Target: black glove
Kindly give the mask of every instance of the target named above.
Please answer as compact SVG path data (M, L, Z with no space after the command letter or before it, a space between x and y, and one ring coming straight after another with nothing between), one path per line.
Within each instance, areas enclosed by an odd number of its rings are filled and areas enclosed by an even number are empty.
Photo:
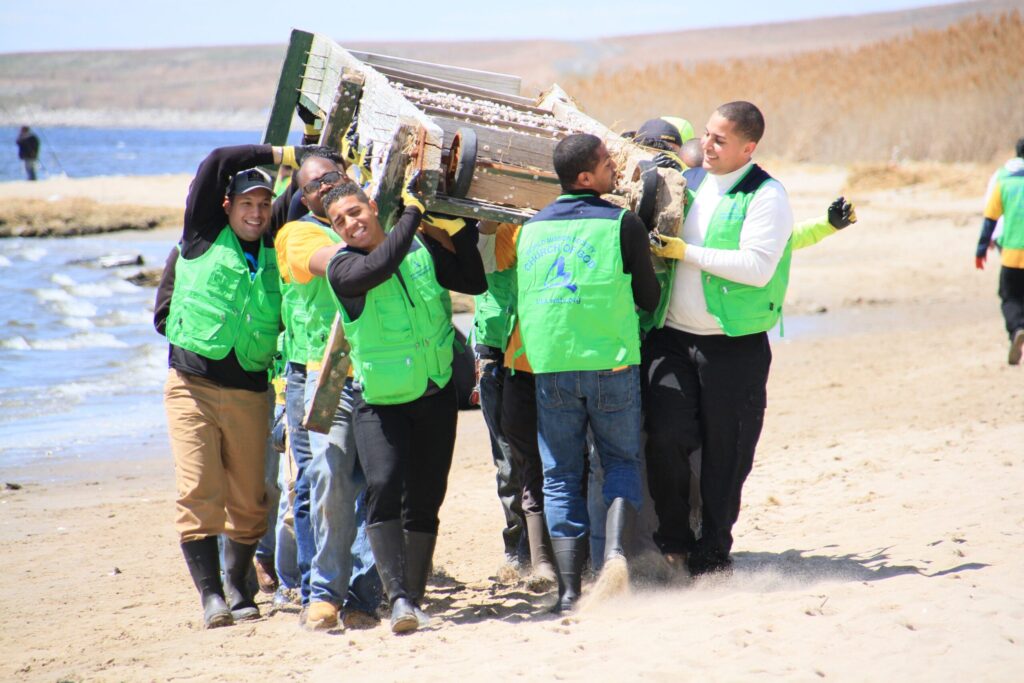
M855 210L851 202L846 201L844 197L841 196L829 205L827 212L828 221L833 227L839 230L857 222Z
M678 161L665 153L663 152L656 155L653 160L656 166L663 168L670 168L682 172L683 170Z
M286 420L284 410L276 418L271 431L271 440L272 446L277 453L284 453L286 449Z
M296 106L296 112L305 125L314 124L318 117L316 113L309 110L300 104Z

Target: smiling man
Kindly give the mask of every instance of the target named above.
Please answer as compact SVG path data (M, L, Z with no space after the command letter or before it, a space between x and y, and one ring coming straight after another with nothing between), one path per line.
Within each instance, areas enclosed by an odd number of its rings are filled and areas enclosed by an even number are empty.
M260 616L245 581L257 543L267 527L264 459L270 402L267 373L275 353L281 324L281 296L276 255L268 232L272 219L272 181L268 174L255 166L282 163L293 165L306 148L250 145L215 149L200 165L189 189L165 332L169 343L169 370L164 397L178 489L176 525L185 559L202 600L205 626L214 627ZM225 534L223 586L216 535Z
M358 457L366 476L367 534L391 607L391 628L396 634L415 630L430 621L421 607L439 528L438 512L444 499L454 447L458 409L452 375L454 333L449 290L478 295L488 287L477 246L477 222L428 216L432 224L449 235L452 252L429 236L416 237L424 206L411 183L403 197L406 207L389 234L385 234L374 203L353 183L340 184L323 198L327 214L346 246L333 255L327 268L328 279L338 303L354 370L352 409Z
M731 567L732 529L739 515L742 486L751 469L766 405L766 386L771 358L767 333L779 321L788 282L793 222L789 201L783 186L751 160L765 129L764 118L755 105L740 101L721 105L709 119L702 141L704 177L696 187L688 187L682 238L662 238L662 246L654 248L655 254L678 261L656 316L656 327L645 340L644 359L648 481L660 523L655 539L664 554L675 560L684 558L693 576ZM700 489L703 502L701 535L698 541L689 527L690 453L702 449Z
M311 631L336 628L340 609L344 608L343 622L349 628L375 625L381 587L367 542L355 543L358 524L366 525L361 495L366 481L357 459L352 420L352 379L347 380L328 435L309 430L309 454L296 454L296 509L308 508L310 524L295 524L300 568L302 572L300 624ZM325 274L328 262L345 244L331 226L323 204L324 197L337 185L348 182L341 156L327 151L309 155L297 172L302 204L310 211L304 218L287 223L277 235L275 242L285 287L283 313L285 320L291 382L296 373L305 372L302 411L293 404L289 422L295 428L312 402L326 346L338 308Z

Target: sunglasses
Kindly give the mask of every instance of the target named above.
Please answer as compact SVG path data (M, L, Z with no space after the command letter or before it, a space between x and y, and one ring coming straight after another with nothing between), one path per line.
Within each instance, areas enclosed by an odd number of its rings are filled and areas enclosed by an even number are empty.
M303 186L302 191L306 194L312 194L316 192L325 184L333 184L337 182L341 179L343 174L337 171L331 171L316 179L310 181Z

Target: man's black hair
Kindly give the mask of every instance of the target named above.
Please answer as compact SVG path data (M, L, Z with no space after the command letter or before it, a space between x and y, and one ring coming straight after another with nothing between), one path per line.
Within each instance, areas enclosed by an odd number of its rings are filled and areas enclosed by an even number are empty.
M1024 158L1024 136L1017 141L1016 148L1016 156L1019 157Z
M356 196L358 200L366 204L369 204L369 199L362 189L357 183L349 181L336 186L327 193L322 202L325 213L333 203L345 197L352 196Z
M569 190L575 187L580 173L593 171L597 162L597 151L603 143L601 139L591 134L582 133L569 135L558 143L553 154L553 165L563 190Z
M758 108L752 103L744 101L734 101L719 106L716 111L724 118L734 123L735 130L742 138L758 143L762 137L765 129L764 117Z

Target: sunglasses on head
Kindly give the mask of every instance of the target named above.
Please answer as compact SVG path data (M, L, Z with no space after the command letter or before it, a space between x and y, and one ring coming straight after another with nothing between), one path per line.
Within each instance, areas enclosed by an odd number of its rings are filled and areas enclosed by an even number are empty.
M341 179L343 173L336 171L331 171L316 179L312 180L304 185L302 189L304 193L311 194L316 192L325 184L332 184Z

